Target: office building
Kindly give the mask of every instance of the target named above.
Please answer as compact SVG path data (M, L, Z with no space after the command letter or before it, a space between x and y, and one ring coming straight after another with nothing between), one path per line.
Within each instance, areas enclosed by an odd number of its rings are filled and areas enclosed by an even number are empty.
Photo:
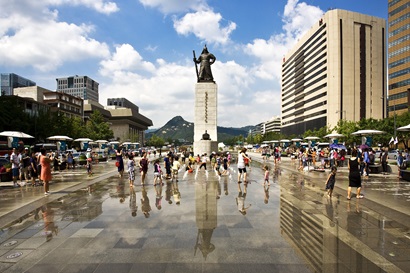
M22 87L14 89L14 94L20 97L32 99L34 101L47 105L51 112L58 112L68 117L83 117L83 101L80 97L75 97L65 93L52 91L38 86L31 86L29 87Z
M388 115L391 116L409 111L410 99L410 0L388 0L388 7L388 71L389 75L388 92L389 103L388 108Z
M327 125L333 128L341 119L356 121L367 118L380 119L386 117L386 52L385 48L386 24L384 19L348 11L335 9L326 12L297 43L284 58L282 66L282 107L281 111L282 125L281 132L286 135L301 135L307 130L318 129Z
M263 134L270 132L278 133L278 135L281 131L281 120L280 116L275 116L277 117L273 117L269 120L264 123L264 132Z
M141 143L145 143L145 132L148 128L148 127L154 125L150 119L139 113L139 107L133 103L124 98L107 98L107 106L104 108L109 111L111 115L110 122L111 123L110 127L113 131L116 138L124 141L138 142Z
M14 95L13 89L15 88L22 87L35 86L36 84L35 82L13 73L1 73L0 78L1 76L1 84L0 88L1 92L0 94L3 95Z
M137 105L136 107L136 105L125 98L108 98L107 101L107 106L115 106L128 108L132 108L136 110L138 113L139 109Z
M76 97L80 97L84 100L92 100L98 102L99 98L99 90L98 92L99 83L90 78L86 76L80 76L76 75L76 76L67 77L63 78L56 78L57 84L57 90L55 91L66 93Z

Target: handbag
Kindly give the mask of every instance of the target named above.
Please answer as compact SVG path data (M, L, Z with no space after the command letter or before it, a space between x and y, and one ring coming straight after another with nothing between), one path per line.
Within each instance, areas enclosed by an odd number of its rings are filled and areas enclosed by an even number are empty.
M118 161L116 161L115 164L116 167L119 167L120 166L120 162Z

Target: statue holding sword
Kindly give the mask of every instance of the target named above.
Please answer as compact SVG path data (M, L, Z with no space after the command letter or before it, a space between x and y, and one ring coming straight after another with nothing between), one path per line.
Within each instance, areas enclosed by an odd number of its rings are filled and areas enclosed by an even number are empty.
M208 52L206 45L205 45L200 56L196 59L195 52L194 50L193 53L194 57L193 60L195 64L197 77L197 82L214 82L212 73L211 69L211 65L215 62L216 59L214 55ZM198 64L200 64L200 68L198 73L197 63Z

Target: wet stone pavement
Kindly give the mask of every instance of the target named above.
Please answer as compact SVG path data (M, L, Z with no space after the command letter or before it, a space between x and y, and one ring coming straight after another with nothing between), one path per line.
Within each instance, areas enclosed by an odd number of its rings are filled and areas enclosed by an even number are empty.
M136 186L130 187L126 176L122 179L118 177L112 161L95 165L95 176L88 178L84 169L55 174L50 196L44 197L41 188L0 189L0 272L227 272L410 272L409 195L410 189L407 183L398 181L393 174L386 178L379 176L370 177L364 186L365 199L346 200L347 171L341 168L338 173L334 197L330 199L326 197L323 185L328 173L298 172L289 159L284 159L276 169L271 161L267 163L271 168L271 187L263 187L262 161L259 155L253 154L252 170L248 170L250 184L246 187L242 182L238 187L236 165L232 163L230 174L219 178L210 168L189 174L181 170L179 174L179 181L164 180L164 185L153 186L153 166L150 165L145 187L140 186L140 176L136 175ZM237 200L243 201L247 210L244 216L238 209Z

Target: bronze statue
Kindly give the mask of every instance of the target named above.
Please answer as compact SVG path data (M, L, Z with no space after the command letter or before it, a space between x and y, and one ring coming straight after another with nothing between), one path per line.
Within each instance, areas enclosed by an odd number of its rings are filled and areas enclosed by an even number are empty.
M193 60L195 64L197 75L197 81L200 82L214 82L213 77L211 69L211 65L215 62L216 59L214 55L208 52L206 45L205 45L201 54L198 58L196 58L195 53L195 51L193 51L194 56ZM196 64L200 64L200 68L198 73L198 71Z

